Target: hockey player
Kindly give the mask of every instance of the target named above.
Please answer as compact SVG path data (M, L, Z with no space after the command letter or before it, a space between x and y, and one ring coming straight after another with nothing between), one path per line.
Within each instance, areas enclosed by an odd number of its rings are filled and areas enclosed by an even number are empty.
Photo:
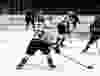
M58 30L58 32L61 36L62 37L62 41L61 42L63 47L63 43L66 38L66 34L69 38L72 36L70 36L73 31L77 28L77 23L80 23L80 21L76 14L73 12L68 12L68 13L64 18L64 20L60 22L57 26ZM59 40L61 39L59 38L58 38Z
M33 35L37 38L32 38L32 39L29 44L27 48L26 55L24 58L22 58L21 62L18 64L16 69L22 69L22 68L27 62L30 56L33 56L39 49L42 53L43 54L47 56L48 63L48 66L51 68L55 68L56 67L53 63L52 59L50 55L50 50L51 52L50 47L51 46L56 44L58 43L52 43L50 39L50 37L53 37L55 35L50 35L50 33L45 32L44 29L42 30L34 30L36 34L37 35ZM59 54L60 52L60 51L58 46L53 49L57 51L55 52ZM39 26L41 26L40 24ZM37 36L39 37L36 37Z

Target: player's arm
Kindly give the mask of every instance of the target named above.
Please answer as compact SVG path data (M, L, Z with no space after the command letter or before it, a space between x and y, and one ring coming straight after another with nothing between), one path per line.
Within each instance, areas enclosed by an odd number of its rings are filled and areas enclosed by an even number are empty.
M80 21L78 16L76 16L76 21L79 25L80 23Z

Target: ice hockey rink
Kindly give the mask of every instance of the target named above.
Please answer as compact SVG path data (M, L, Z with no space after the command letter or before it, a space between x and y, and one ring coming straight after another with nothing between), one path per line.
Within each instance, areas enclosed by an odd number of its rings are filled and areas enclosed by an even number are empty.
M98 46L95 44L91 46L93 48L89 49L89 54L80 54L80 53L85 46L88 40L89 35L90 34L86 32L90 31L87 29L89 28L88 25L89 19L91 23L91 21L92 17L82 16L80 17L82 24L80 24L77 30L82 32L77 33L73 33L73 39L75 39L71 42L73 43L69 43L69 41L66 41L67 46L63 49L62 48L62 53L64 53L66 55L73 57L78 60L82 63L88 65L93 65L94 67L94 69L93 70L89 70L85 68L78 64L73 63L72 61L67 59L62 56L57 55L52 51L51 53L53 57L54 63L55 64L57 64L57 68L53 70L49 70L48 72L48 68L45 56L41 56L39 51L36 54L36 56L31 57L27 64L25 65L24 69L20 70L16 70L16 66L21 59L25 54L25 52L30 40L31 40L33 32L32 31L31 26L28 31L25 31L24 20L24 16L19 16L21 15L15 16L2 15L1 17L0 15L0 61L0 71L1 75L5 76L10 74L10 76L29 76L33 75L31 76L37 75L35 76L44 75L46 76L51 75L66 76L66 75L70 76L74 76L78 74L78 75L83 76L90 76L88 75L94 76L95 74L99 74L95 76L99 76L100 64L100 60L99 62L100 56L100 49L94 49L97 47L99 48L100 42L100 40L98 40ZM84 32L86 33L83 33Z

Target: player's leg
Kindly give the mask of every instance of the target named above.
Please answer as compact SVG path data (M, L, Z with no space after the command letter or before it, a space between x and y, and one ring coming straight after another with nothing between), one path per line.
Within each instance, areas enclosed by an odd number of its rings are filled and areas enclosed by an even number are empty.
M56 65L54 65L53 60L50 54L50 52L47 56L48 66L51 68L56 68Z
M64 42L66 38L64 34L59 34L59 36L57 38L56 43L62 47L64 47L63 41Z
M56 65L53 64L53 60L51 56L49 55L49 51L48 50L50 49L44 50L42 48L42 52L44 56L45 55L47 59L48 65L50 68L56 68Z
M26 55L26 56L22 58L21 62L18 64L16 69L22 69L23 66L24 68L24 66L32 55L36 54L34 53L39 49L35 47L37 46L32 46L36 44L31 41L27 48Z
M24 66L28 60L30 56L26 55L26 56L22 58L20 62L16 67L16 69L22 69L23 66L24 68Z
M29 51L27 52L25 57L22 58L19 64L18 64L16 69L22 69L23 66L24 68L24 66L32 55L34 55L37 50L33 49L32 51L34 51L29 53ZM30 50L32 49L27 49Z
M91 45L99 39L99 36L92 34L92 35L89 41L86 46L82 51L83 53L88 51L88 48L90 48L90 44Z
M40 48L40 52L41 50L44 56L45 54L47 58L48 65L50 68L54 68L57 67L53 64L53 60L51 56L50 55L51 50L47 47L51 46L47 43L45 42L40 43L45 46L43 46Z
M60 54L61 52L59 47L61 46L57 45L55 45L57 46L52 48L54 49L56 54Z

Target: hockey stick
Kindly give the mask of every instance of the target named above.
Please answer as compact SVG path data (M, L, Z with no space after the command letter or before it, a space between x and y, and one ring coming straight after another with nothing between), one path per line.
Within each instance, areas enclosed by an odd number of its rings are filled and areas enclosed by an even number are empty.
M59 54L65 58L69 59L70 60L76 64L78 64L88 69L93 69L95 68L91 65L87 65L83 64L79 61L74 58L67 55L61 54ZM52 46L52 48L53 48L53 47Z
M78 64L88 69L94 69L94 67L90 65L86 65L79 62L81 61L79 61L74 58L70 57L66 55L67 56L63 55L61 56L65 56L63 57L67 58L76 64Z

